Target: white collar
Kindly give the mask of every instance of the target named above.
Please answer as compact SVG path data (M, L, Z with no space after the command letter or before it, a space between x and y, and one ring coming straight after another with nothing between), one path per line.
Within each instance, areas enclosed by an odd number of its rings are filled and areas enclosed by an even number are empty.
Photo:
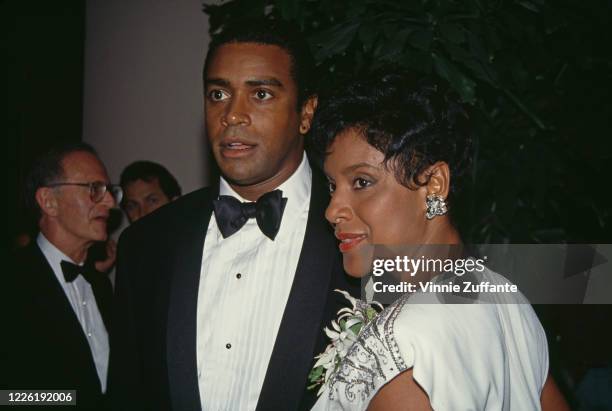
M42 232L39 232L36 241L43 254L52 268L56 276L60 282L66 282L61 267L61 262L64 260L76 264L73 260L60 250L45 237ZM76 265L82 265L81 263Z
M286 209L300 210L309 207L310 194L312 182L312 171L306 154L304 153L301 163L293 174L277 188L283 192L283 197L288 199ZM238 194L221 175L220 182L219 195L225 195L232 196L243 202L250 202Z

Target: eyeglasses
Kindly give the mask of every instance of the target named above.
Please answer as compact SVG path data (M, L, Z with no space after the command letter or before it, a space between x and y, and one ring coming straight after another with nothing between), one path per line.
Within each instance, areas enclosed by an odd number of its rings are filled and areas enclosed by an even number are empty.
M118 185L111 184L107 184L101 181L96 181L94 182L84 183L66 182L50 183L45 186L51 188L61 186L77 186L88 187L91 200L96 203L101 202L108 191L113 197L116 203L119 204L123 196L122 188Z

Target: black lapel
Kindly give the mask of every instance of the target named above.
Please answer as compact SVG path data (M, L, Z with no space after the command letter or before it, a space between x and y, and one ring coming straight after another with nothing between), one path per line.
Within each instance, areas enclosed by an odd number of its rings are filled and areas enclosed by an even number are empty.
M92 376L90 381L97 386L97 390L101 393L101 387L88 341L75 313L64 291L47 260L37 244L33 244L28 251L31 256L29 268L31 287L36 288L35 294L44 297L35 302L41 305L39 310L46 312L48 317L53 319L53 325L45 324L44 328L51 327L54 334L61 335L65 343L65 354L75 359L74 364L79 364L82 370L88 368L88 372L82 374Z
M322 329L322 321L329 292L333 268L338 256L337 246L329 225L324 218L324 212L329 200L324 181L313 169L313 179L311 199L308 220L304 241L295 276L274 347L256 410L280 409L285 410L297 409L307 383L307 376L313 361L315 344Z
M100 273L101 275L98 281L95 297L104 323L108 334L110 335L112 328L112 309L113 291L111 282L105 273Z
M201 405L198 386L196 344L197 320L197 303L201 264L205 236L212 212L212 200L218 196L218 186L203 192L204 196L195 206L180 217L172 250L174 257L174 268L171 274L171 285L168 313L167 336L167 357L168 375L172 408L176 410L191 410L200 409Z
M95 266L93 262L86 262L85 264L89 266L88 269L96 271L92 282L90 283L98 309L108 334L110 335L111 331L112 304L113 294L112 285L106 273L99 272L95 270Z

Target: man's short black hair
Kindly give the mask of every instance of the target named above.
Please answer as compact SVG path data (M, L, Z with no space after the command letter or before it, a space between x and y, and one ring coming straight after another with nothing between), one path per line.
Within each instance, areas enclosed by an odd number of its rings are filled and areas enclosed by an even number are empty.
M428 178L422 174L428 167L439 161L445 161L449 166L451 174L450 194L459 189L458 182L471 162L471 133L466 109L459 101L458 96L439 80L416 75L395 69L388 68L367 78L355 80L333 92L329 97L320 97L319 105L310 133L312 148L321 160L338 134L351 129L360 132L368 143L385 155L385 164L392 164L397 181L406 187L413 188L427 184Z
M165 167L157 163L149 161L136 161L127 166L122 172L120 178L120 184L125 193L126 185L138 180L149 182L157 181L161 189L168 199L170 200L181 195L181 188L176 179Z
M66 156L75 152L87 152L99 158L97 153L91 145L81 142L72 142L59 145L53 147L43 154L34 162L25 179L24 200L26 207L37 222L42 215L41 210L35 198L37 190L52 183L59 182L64 178L65 173L62 162Z
M208 48L203 73L205 84L208 67L214 54L220 46L230 43L254 43L264 45L274 45L280 47L288 53L291 61L290 73L296 84L297 92L297 110L300 110L308 98L316 94L314 82L315 74L315 66L314 59L305 38L295 25L285 21L260 18L258 19L246 19L224 27L221 32L213 36Z

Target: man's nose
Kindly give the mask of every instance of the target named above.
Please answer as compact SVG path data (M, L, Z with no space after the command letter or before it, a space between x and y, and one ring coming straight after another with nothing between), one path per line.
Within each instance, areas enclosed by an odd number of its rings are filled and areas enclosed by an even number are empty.
M250 125L250 117L248 111L248 105L243 101L244 99L240 96L238 96L228 105L227 110L222 120L223 125L228 126L246 125Z
M112 208L116 207L117 203L116 200L110 191L106 191L100 203L104 204L105 205L109 207L107 208Z

